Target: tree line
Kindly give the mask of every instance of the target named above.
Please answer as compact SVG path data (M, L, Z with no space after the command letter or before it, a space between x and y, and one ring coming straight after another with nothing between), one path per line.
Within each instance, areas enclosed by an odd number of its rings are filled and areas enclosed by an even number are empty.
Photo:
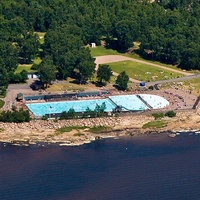
M94 59L91 57L89 49L84 46L93 42L100 44L101 39L105 40L106 48L113 48L124 53L128 49L133 46L133 41L137 41L140 45L138 51L140 55L147 59L155 60L176 65L187 70L200 68L200 1L198 0L157 0L150 4L148 0L108 0L75 0L39 0L2 0L0 4L0 74L1 78L0 85L5 85L13 80L15 70L19 63L23 63L30 64L36 56L42 57L42 62L38 69L43 80L47 79L45 72L57 72L60 78L75 77L80 83L84 83L93 76L95 69ZM40 42L39 35L34 32L46 32L43 45Z

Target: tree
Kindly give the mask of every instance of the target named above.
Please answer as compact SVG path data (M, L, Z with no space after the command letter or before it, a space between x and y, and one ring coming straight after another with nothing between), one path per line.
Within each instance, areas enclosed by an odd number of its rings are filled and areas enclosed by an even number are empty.
M6 69L3 67L1 67L0 70L0 86L7 86L7 84L8 84L10 79Z
M44 50L44 56L49 55L51 56L53 60L53 64L57 67L59 76L63 79L64 79L70 76L73 70L77 67L80 62L80 58L82 62L83 58L79 57L84 55L82 55L83 50L81 50L83 43L81 39L81 33L77 27L75 26L64 26L60 27L56 30L48 30L44 38L45 40L43 48ZM73 29L78 30L75 34Z
M192 69L196 69L199 70L200 68L200 45L195 43L191 43L188 45L188 49L184 49L183 55L181 60L180 67L188 70Z
M121 50L126 50L130 47L133 46L133 36L131 32L131 28L130 21L126 20L121 20L123 21L119 21L116 25L116 35L120 51Z
M44 83L46 84L46 88L47 86L47 84L51 84L52 81L56 79L56 68L53 64L53 62L51 58L50 57L46 57L41 63L39 67L39 72L40 80Z
M79 78L79 80L80 84L85 83L88 79L92 77L95 71L95 65L94 61L95 59L91 57L91 56L90 52L88 48L82 47L80 50L78 55L77 56L77 63L75 69L78 70Z
M22 70L20 73L21 77L21 82L26 82L26 81L28 78L28 74L26 70Z
M129 78L125 71L122 72L117 76L116 83L118 85L119 89L124 90L126 90L128 85Z
M104 80L104 82L109 82L110 79L112 75L112 71L110 67L108 66L110 65L99 65L99 67L97 71L97 77L98 81L102 84Z
M31 63L32 59L36 57L36 56L39 52L39 38L37 34L31 33L27 33L26 35L18 40L18 44L20 48L20 56L24 64L25 63Z
M13 71L17 68L18 64L18 56L19 54L17 45L13 44L10 42L1 41L0 44L0 64L1 68L6 68L4 69L8 71L6 72Z
M10 83L22 83L26 82L26 81L28 78L28 74L26 70L23 70L19 73L15 73L11 71L8 73Z

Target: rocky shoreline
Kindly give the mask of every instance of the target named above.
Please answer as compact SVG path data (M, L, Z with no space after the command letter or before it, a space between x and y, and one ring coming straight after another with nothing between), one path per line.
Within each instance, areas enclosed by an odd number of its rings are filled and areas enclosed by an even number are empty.
M18 145L25 145L34 144L38 142L51 143L58 143L62 146L72 146L85 144L95 140L104 138L128 136L134 136L144 134L157 134L162 132L166 132L170 134L173 134L177 132L183 132L191 131L196 133L200 133L200 116L193 111L182 112L178 111L176 117L172 118L167 118L161 119L167 121L167 126L160 128L151 128L143 129L142 126L147 123L154 120L152 116L147 114L118 117L95 118L89 119L65 120L56 121L54 120L50 120L46 121L42 120L31 121L26 123L0 123L0 142L10 143ZM62 127L67 127L69 126L81 126L86 128L79 130L75 130L58 134L57 135L56 130ZM94 127L97 126L106 126L111 128L110 130L99 133L94 133L88 132L88 127Z

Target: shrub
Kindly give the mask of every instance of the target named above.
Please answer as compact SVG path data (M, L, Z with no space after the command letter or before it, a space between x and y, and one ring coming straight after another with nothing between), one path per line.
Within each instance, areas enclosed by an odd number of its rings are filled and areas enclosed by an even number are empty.
M90 128L89 131L89 132L96 133L100 133L111 130L111 127L107 126L103 126L99 125L101 126L95 126Z
M82 117L85 118L94 118L96 115L95 111L91 110L89 107L87 107L85 112L84 112Z
M67 119L73 119L77 118L77 115L74 109L72 108L70 108L68 112L65 111L61 113L60 120Z
M166 122L162 121L159 121L155 120L157 121L152 121L147 123L142 126L142 128L145 128L143 129L148 128L161 128L165 126L166 126Z
M155 88L153 86L149 86L148 88L149 90L153 90Z
M34 63L31 68L31 70L38 70L39 69L39 65Z
M163 113L153 113L152 115L156 121L156 119L160 119L164 117L166 115Z
M46 115L42 116L41 120L42 119L43 120L47 120L48 118Z
M170 117L175 117L176 115L177 114L173 111L169 111L165 113L165 116Z
M20 111L15 110L11 112L12 111L3 111L0 116L0 121L5 122L14 122L18 123L25 122L29 122L30 120L30 115L28 111L24 111L23 109L18 110Z
M67 112L65 111L61 113L60 120L67 119Z

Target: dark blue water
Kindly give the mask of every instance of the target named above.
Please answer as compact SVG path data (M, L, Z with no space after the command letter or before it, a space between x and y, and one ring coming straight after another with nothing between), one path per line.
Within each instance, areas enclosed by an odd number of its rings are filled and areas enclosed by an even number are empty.
M134 199L139 200L169 200L185 200L193 200L200 199L200 136L194 135L182 135L174 138L170 138L165 135L149 135L137 137L120 139L118 140L110 139L98 141L78 147L60 147L55 145L20 147L0 144L0 200L30 200L34 199L45 200L74 200L78 199L85 200L115 200L117 199L130 200Z

